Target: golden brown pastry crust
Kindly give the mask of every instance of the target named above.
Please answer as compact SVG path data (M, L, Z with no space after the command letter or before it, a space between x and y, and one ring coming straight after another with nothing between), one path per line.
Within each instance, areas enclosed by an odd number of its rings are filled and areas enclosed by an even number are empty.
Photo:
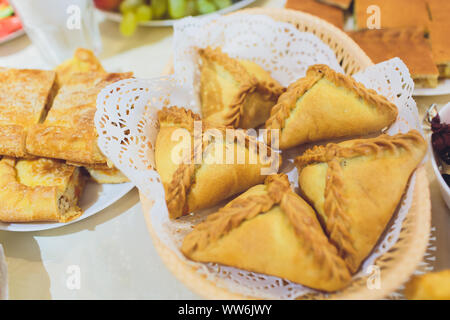
M78 217L82 214L81 209L77 207L77 203L82 191L84 180L78 168L67 165L60 161L49 159L19 160L4 157L0 162L0 203L2 204L0 208L0 221L7 222L24 222L47 221L66 222Z
M277 103L272 109L270 118L266 122L266 129L280 129L280 148L284 149L295 145L284 145L283 140L283 130L285 126L286 120L291 114L296 107L297 100L302 96L322 79L326 79L336 86L345 88L353 92L367 103L375 108L382 114L386 115L390 120L378 128L378 131L394 123L397 117L398 111L396 106L384 97L378 94L373 90L365 88L362 84L357 82L351 77L336 72L325 65L313 65L307 69L306 77L298 80L289 86L286 92L281 95ZM298 144L315 141L313 139L306 141L302 141ZM329 112L339 112L339 110L331 110ZM360 134L365 134L371 132L360 132ZM348 134L334 137L336 138L348 135ZM323 115L325 118L327 115Z
M312 256L317 265L323 272L327 279L339 282L340 287L344 286L350 281L350 275L343 261L337 254L336 248L329 243L318 221L305 213L306 208L310 209L314 218L313 210L296 194L292 190L285 174L267 176L265 183L265 193L251 194L251 189L245 194L232 201L215 213L208 216L205 221L196 226L193 232L187 235L183 242L182 251L187 257L192 257L196 251L204 250L212 243L225 236L245 222L267 212L275 206L279 206L292 225L296 235L301 241L306 249ZM323 290L330 290L330 288L319 287ZM264 246L264 243L258 243L257 246ZM257 272L262 270L253 270Z
M434 62L431 47L424 35L423 31L418 28L411 27L409 28L400 28L373 30L365 30L348 33L363 50L367 53L374 63L379 63L397 57L401 58L408 67L412 77L415 81L428 80L430 87L437 86L439 72Z
M433 20L430 25L430 37L432 48L433 56L434 60L438 67L440 76L442 77L449 78L450 76L450 43L448 40L448 30L450 30L450 23L447 16L447 20Z
M94 117L96 110L96 99L99 92L105 87L110 84L123 79L132 78L132 73L111 73L107 74L89 73L78 73L72 75L69 81L61 87L48 114L44 123L35 125L30 129L26 143L27 152L34 155L39 156L60 159L89 164L106 163L106 159L97 146L97 134L94 123Z
M284 8L297 10L305 12L316 16L325 20L339 28L343 29L344 23L344 13L341 9L321 3L315 0L287 0Z
M352 2L352 0L319 0L317 1L322 2L325 4L331 5L335 6L344 10L347 10L350 6Z
M380 18L381 28L413 27L417 27L423 30L427 30L429 25L429 16L426 1L424 0L394 0L396 1L388 0L355 0L354 9L354 14L356 21L356 25L357 29L367 29L367 20L370 15L367 11L367 8L372 5L377 5L380 9Z
M325 215L325 226L330 239L338 248L340 256L344 259L352 272L356 272L362 261L374 246L377 241L360 247L355 246L355 223L354 218L349 215L349 204L352 196L344 192L345 186L348 182L343 173L343 166L349 166L348 161L353 158L373 156L374 158L382 157L384 153L388 153L387 157L398 156L400 149L407 153L408 159L404 161L405 167L401 169L407 170L412 165L412 170L407 172L407 180L412 172L422 159L426 152L426 142L418 131L413 130L406 134L398 134L393 136L383 135L376 138L351 140L338 144L329 144L325 146L315 146L296 159L296 163L299 174L299 185L303 192L313 195L312 190L306 190L308 187L302 177L302 171L310 165L323 163L327 165L325 186L322 205L320 205L315 193L315 197L315 206L317 210ZM387 213L380 223L384 223L382 230L390 219L394 211ZM360 186L367 194L368 200L371 195L369 186ZM365 176L366 181L372 179L378 180L384 173L378 172L379 177ZM392 176L392 184L396 183ZM381 233L376 235L376 241ZM359 208L363 211L368 208ZM399 185L403 184L402 180ZM396 202L393 207L397 206ZM405 186L407 181L404 181Z
M55 77L55 73L51 71L24 69L14 69L0 68L0 155L16 157L23 157L27 156L25 149L25 141L28 129L33 125L38 123L44 118L55 93L56 87L54 85Z
M189 206L189 197L193 188L198 182L197 177L202 165L194 163L198 155L205 151L211 142L202 139L202 143L191 148L190 153L190 161L185 161L177 165L169 182L162 180L166 190L166 201L171 218L176 218L195 210L205 208L202 199L202 195L197 194L196 198ZM169 108L164 108L158 112L158 116L160 127L160 131L168 127L174 127L187 129L193 140L194 130L194 121L199 121L200 117L192 112L183 108L173 107ZM240 184L235 181L234 185L227 188L230 196L264 180L264 176L259 175L252 178L257 182L244 181ZM159 142L160 135L158 135L156 149L156 154L157 170L162 176L162 170L168 170L161 167L169 164L159 162L158 155L162 148L169 148L164 152L171 152L171 147L168 141ZM234 172L233 165L222 165L222 170L230 170L230 174L238 179L241 175L245 176L253 165L237 165L238 169ZM217 130L225 136L226 127L220 127L212 126L204 121L202 124L202 132L212 129ZM251 138L240 131L234 133L243 140L247 149ZM273 151L264 144L251 140L258 146L258 150L264 148L267 152L267 156L271 156ZM207 205L213 206L217 201L223 200L229 196L218 199L214 196L215 199ZM277 154L277 164L280 164L280 158ZM254 166L259 169L260 164ZM217 181L217 185L222 182ZM245 185L250 182L249 186Z
M232 75L239 87L233 96L230 105L224 105L223 100L217 103L221 104L223 109L227 110L225 114L218 119L216 113L209 115L203 114L205 120L213 120L219 125L247 128L252 128L264 123L265 119L261 121L249 115L246 109L250 96L255 94L263 101L269 103L269 107L274 104L284 89L278 82L266 75L263 79L259 79L248 70L245 65L239 60L230 58L227 54L223 53L220 48L216 48L206 47L208 48L198 50L199 54L203 61L201 71L202 75L201 84L201 92L202 104L211 104L207 87L211 83L212 79L205 79L204 71L208 63L216 63L221 66ZM206 105L201 109L208 108L211 106ZM259 108L264 108L261 104ZM230 94L225 91L224 94Z
M410 280L405 286L404 294L407 299L412 300L450 300L450 270L441 270L443 271L429 273L422 275L417 276L413 276Z

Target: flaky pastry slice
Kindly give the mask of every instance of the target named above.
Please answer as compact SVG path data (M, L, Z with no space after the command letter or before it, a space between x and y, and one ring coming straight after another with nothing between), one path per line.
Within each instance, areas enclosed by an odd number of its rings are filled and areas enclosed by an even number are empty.
M281 95L277 103L272 110L270 118L266 121L266 129L279 129L279 145L282 150L310 142L359 135L363 135L379 131L395 122L398 112L397 107L384 97L356 82L352 77L338 73L325 65L315 65L308 68L306 77L298 80L290 85L285 93Z
M205 120L217 125L232 126L238 128L254 128L264 123L269 116L270 110L276 103L279 96L284 90L279 83L270 76L270 74L257 64L251 61L234 59L222 52L220 48L213 49L209 47L205 49L199 49L199 53L202 61L201 67L200 92L202 116Z
M264 181L265 175L277 172L281 159L280 155L264 144L257 141L240 130L222 127L212 127L205 121L201 122L199 116L183 108L171 107L159 111L158 116L160 128L155 145L155 155L156 169L160 176L166 192L166 201L170 217L176 218L200 209L211 207L232 196ZM194 121L202 126L196 133ZM227 139L227 132L232 134Z
M26 157L25 144L28 128L44 120L57 89L55 82L55 72L51 71L24 69L16 69L0 68L0 155L4 155L14 157Z
M337 247L341 255L353 273L357 271L361 263L372 250L389 222L401 199L412 173L420 163L426 153L427 146L425 141L419 132L413 130L405 134L398 134L393 136L383 135L375 138L350 140L337 144L329 144L325 146L317 146L307 151L295 160L299 174L299 185L302 193L306 197L316 210L325 227L330 239Z
M287 0L285 4L285 8L290 9L298 10L304 12L314 15L329 22L337 27L342 29L344 26L344 12L339 8L322 3L316 0ZM337 1L335 0L328 0L331 1Z
M322 229L314 211L303 199L292 191L286 175L281 174L270 176L266 179L265 184L255 186L244 193L213 214L208 216L205 221L195 226L193 231L185 237L181 249L184 255L193 260L200 262L213 262L242 269L279 277L313 288L325 291L336 291L346 286L352 278L343 260L339 256L335 247L330 243Z
M404 294L407 299L412 300L450 300L450 269L449 269L438 272L434 272L421 275L416 275L411 278L405 286Z
M102 89L108 85L120 80L132 77L132 73L76 73L71 76L70 80L61 87L57 95L44 123L33 126L29 131L26 143L26 148L28 153L38 156L60 159L81 163L90 164L106 163L107 159L101 152L97 144L97 134L94 122L94 118L96 110L96 102L97 96Z
M79 168L65 164L63 161L42 158L30 160L18 160L6 157L0 161L0 221L7 222L31 222L46 221L67 222L81 215L82 211L77 205L83 189L84 183L84 179Z

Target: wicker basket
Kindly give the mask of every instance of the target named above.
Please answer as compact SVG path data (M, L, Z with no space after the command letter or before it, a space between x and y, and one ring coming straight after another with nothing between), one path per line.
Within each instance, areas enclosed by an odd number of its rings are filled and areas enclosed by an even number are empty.
M412 207L403 223L403 227L397 242L389 251L376 260L376 264L381 270L381 289L370 289L367 285L367 277L362 277L354 281L345 289L327 296L332 299L379 299L387 296L403 284L415 270L423 257L428 243L431 219L431 208L428 182L424 166L420 166L417 171L417 176L414 190ZM274 9L255 8L238 11L250 14L265 14L277 20L291 23L299 30L313 33L332 48L346 73L351 75L371 65L372 61L344 32L330 24L312 15L297 11L282 9ZM153 230L149 215L145 214L147 226L157 251L166 265L177 278L193 291L203 297L210 299L238 299L259 298L243 296L231 292L204 277L193 267L185 263L161 242ZM144 212L149 212L153 203L141 196ZM307 299L321 299L326 297L320 293L301 297Z

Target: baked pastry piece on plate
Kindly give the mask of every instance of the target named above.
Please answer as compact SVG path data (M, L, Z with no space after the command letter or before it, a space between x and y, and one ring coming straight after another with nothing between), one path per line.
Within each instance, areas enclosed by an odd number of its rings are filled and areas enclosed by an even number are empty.
M364 30L348 33L363 50L367 53L374 63L379 63L397 57L401 58L408 67L416 86L421 87L437 87L439 72L434 61L430 43L425 37L424 32L417 28L411 27L409 28L401 28Z
M367 12L368 6L378 6L380 10L380 27L383 28L410 27L417 27L424 31L429 29L428 28L430 20L427 7L426 0L355 0L354 9L354 13L357 29L368 29L367 23L373 14L372 12Z
M88 172L90 176L95 182L103 184L117 184L122 183L129 182L129 179L118 169L114 167L112 168L99 168L85 167Z
M155 145L155 155L156 169L160 176L166 192L166 201L170 217L176 218L197 210L211 207L232 196L264 181L265 175L277 172L280 161L280 155L264 144L257 142L241 130L233 130L229 128L229 133L235 134L235 138L227 139L225 127L212 127L203 120L202 129L194 130L194 121L200 121L200 117L188 110L182 108L170 107L159 111L158 115L160 128Z
M94 122L94 117L96 110L96 99L99 92L105 87L110 84L123 79L132 78L132 73L76 73L71 76L70 80L61 87L48 114L44 123L35 125L30 129L26 143L26 148L28 153L38 156L60 159L87 164L94 164L104 163L108 162L97 146L97 134Z
M439 70L440 76L446 78L450 78L450 43L449 38L450 22L447 15L447 20L433 20L430 25L430 37L432 49L434 60Z
M251 61L234 59L230 57L219 48L213 49L209 47L205 49L199 49L199 54L202 61L201 69L200 90L202 117L209 122L217 125L232 126L238 128L254 128L264 123L269 116L271 108L275 105L278 98L284 89L278 82L271 77L269 73L257 64Z
M344 23L344 13L341 9L325 4L319 2L315 0L287 0L284 8L297 10L305 12L316 16L323 19L339 28L343 29Z
M340 254L346 262L352 273L357 271L361 263L372 250L386 227L397 207L406 189L410 176L422 160L428 148L425 141L419 132L414 130L404 134L398 134L393 136L383 135L375 138L350 140L337 144L329 144L325 146L317 146L307 151L295 160L299 174L299 186L302 193L314 207L327 231L330 239L338 248Z
M438 272L434 272L412 277L410 281L405 285L404 293L407 299L414 300L450 300L450 270L445 270Z
M78 200L81 195L84 184L84 179L79 168L65 164L63 161L42 158L30 160L21 160L5 157L0 162L0 221L7 222L28 222L47 221L66 222L78 217L82 214L82 210L77 206Z
M82 72L85 73L106 73L106 72L98 59L93 52L87 49L81 48L77 48L72 58L64 62L55 68L57 75L57 82L59 86L63 85L63 84L68 82L73 74Z
M25 143L27 131L31 126L44 120L51 103L56 92L55 79L55 72L51 71L24 69L14 69L0 68L0 155L5 155L15 157L26 157Z
M338 254L336 249L328 240L318 220L314 211L303 199L292 191L286 174L268 176L264 184L255 186L227 204L217 212L207 217L205 221L195 226L193 231L185 237L181 250L188 258L200 262L213 262L242 269L279 277L313 288L325 291L336 291L346 286L352 278L343 260Z
M326 4L338 7L344 10L347 10L350 6L353 0L316 0L325 4Z
M279 129L279 148L285 149L306 143L329 139L358 135L363 135L380 131L395 122L398 112L397 107L375 91L367 89L351 77L334 71L326 65L314 65L309 68L305 77L291 84L281 96L271 112L271 116L266 123L266 129Z

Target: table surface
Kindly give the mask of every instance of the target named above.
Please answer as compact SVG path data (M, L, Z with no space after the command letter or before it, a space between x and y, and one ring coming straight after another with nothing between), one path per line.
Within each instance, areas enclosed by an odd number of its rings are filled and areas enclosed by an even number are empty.
M24 233L0 231L0 243L4 247L8 269L9 299L199 299L168 271L157 254L146 228L137 190L134 189L119 201L97 214L85 220L57 229L45 231ZM100 26L103 44L103 52L100 57L107 71L133 71L137 77L152 77L160 75L170 58L172 39L172 29L168 27L150 28L139 28L134 36L127 38L120 36L117 23L101 19ZM432 207L432 224L435 228L433 244L436 248L436 258L432 263L436 270L450 268L450 220L450 213L441 197L438 184L429 163L427 168L430 184ZM39 68L45 66L36 47L24 36L0 46L0 66L22 68ZM415 100L422 115L430 104L437 103L440 107L450 101L450 95L435 97L419 97ZM257 0L253 6L282 7L284 0ZM73 281L75 275L79 275L77 283Z

